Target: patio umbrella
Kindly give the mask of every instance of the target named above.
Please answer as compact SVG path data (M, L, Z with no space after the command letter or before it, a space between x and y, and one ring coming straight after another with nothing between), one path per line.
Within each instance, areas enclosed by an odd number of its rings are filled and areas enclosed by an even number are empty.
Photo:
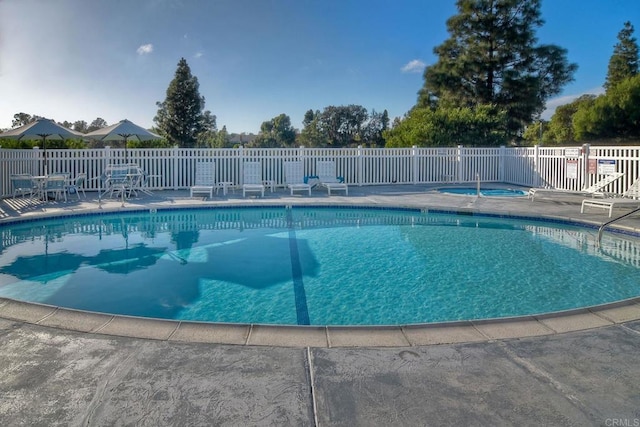
M42 139L42 143L44 164L44 174L47 175L46 148L46 140L82 139L84 134L67 128L50 119L40 118L33 122L20 127L0 134L0 138L6 138L19 140Z
M68 273L76 271L81 265L89 259L83 255L67 252L67 251L51 254L23 255L19 256L9 264L0 266L0 273L12 276L22 280L31 280L43 283L53 280Z
M290 240L285 238L261 235L249 237L190 249L177 250L167 254L176 261L189 266L190 273L201 280L209 279L234 283L255 289L266 288L281 283L293 281ZM300 276L315 276L319 273L320 265L306 240L298 240L297 245L297 263L301 269Z
M102 249L97 255L87 259L87 264L93 266L110 273L123 274L127 274L140 269L144 269L155 264L162 255L166 252L166 248L159 248L149 247L143 244L138 244L122 249Z
M102 141L122 141L125 149L125 162L127 162L127 140L147 141L150 140L161 139L160 136L145 129L133 123L126 119L125 119L116 124L109 126L87 133L84 137L88 139L92 139Z

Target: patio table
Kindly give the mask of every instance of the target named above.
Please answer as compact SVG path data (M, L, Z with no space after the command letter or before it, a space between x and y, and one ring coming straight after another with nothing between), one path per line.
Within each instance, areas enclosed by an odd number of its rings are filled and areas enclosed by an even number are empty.
M222 188L223 192L223 195L227 195L228 193L228 189L233 187L234 183L233 182L225 181L220 181L222 182L218 182L217 185L218 187Z

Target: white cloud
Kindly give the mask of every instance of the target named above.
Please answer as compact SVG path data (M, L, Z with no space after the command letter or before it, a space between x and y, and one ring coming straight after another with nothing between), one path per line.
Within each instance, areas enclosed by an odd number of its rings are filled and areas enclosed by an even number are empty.
M138 55L142 55L149 54L152 52L153 52L153 46L150 42L149 44L145 44L140 46L137 50Z
M420 60L416 59L414 59L402 67L401 70L404 73L419 73L423 72L423 71L426 66L426 64Z
M203 56L204 54L203 52L199 51L194 54L194 58L199 58Z

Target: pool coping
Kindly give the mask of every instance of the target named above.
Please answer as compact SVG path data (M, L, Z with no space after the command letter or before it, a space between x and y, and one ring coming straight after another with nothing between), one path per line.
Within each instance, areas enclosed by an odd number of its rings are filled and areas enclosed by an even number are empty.
M168 341L253 346L308 347L404 347L489 341L552 335L604 327L640 320L640 297L589 307L584 307L558 312L504 318L390 326L316 326L220 323L156 319L92 312L36 303L31 303L0 297L0 318L31 324L85 333ZM422 204L402 203L385 205L361 203L356 204L346 203L339 205L345 208L418 209L430 212L443 212L502 217L535 219L581 225L587 227L598 227L600 223L582 218L543 214L527 216L521 213L488 211L458 207L429 207ZM164 206L129 207L75 210L71 212L47 213L1 220L2 223L44 219L50 217L100 214L157 209L165 210L224 207L229 208L250 207L244 203L228 202L223 205L195 204ZM614 227L616 232L638 235L638 228L621 225ZM318 203L316 199L299 205L305 207L337 207L332 203ZM288 207L292 203L271 201L269 206ZM268 204L250 204L252 208Z
M178 342L192 342L252 346L311 347L409 347L427 345L487 341L559 334L616 325L640 319L640 296L626 300L585 308L574 309L560 312L504 318L392 326L317 326L220 323L157 319L92 312L4 298L0 298L0 318L31 324L79 332Z

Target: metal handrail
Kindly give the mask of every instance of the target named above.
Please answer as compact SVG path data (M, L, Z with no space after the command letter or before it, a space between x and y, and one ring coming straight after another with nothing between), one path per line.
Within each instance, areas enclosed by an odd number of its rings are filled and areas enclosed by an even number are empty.
M640 208L637 208L619 217L613 219L603 224L599 227L598 232L596 244L599 248L601 241L602 235L604 231L605 228L609 225L619 220L627 217L635 213L640 212Z

